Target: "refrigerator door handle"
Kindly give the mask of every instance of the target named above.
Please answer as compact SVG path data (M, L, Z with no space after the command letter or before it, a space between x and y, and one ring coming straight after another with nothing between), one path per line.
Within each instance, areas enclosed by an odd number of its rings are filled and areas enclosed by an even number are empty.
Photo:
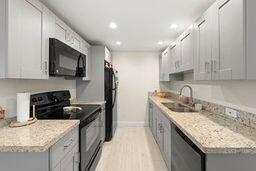
M112 89L114 92L114 101L113 99L112 109L113 109L116 102L116 94L117 90L116 77L114 71L113 72L114 83L115 87Z

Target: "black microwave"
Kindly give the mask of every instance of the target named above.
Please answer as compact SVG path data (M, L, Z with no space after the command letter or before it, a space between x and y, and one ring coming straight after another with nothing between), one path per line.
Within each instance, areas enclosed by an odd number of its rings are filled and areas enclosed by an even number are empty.
M49 43L50 48L49 53L50 51L49 58L49 72L50 76L59 77L57 76L72 77L86 77L86 55L83 54L55 38L50 38Z

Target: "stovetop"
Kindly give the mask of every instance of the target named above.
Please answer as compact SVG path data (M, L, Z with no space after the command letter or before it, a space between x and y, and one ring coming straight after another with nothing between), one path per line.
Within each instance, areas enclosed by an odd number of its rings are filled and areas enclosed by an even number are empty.
M31 96L31 115L32 113L33 105L35 105L36 111L36 118L41 119L49 120L54 119L77 119L81 121L83 121L87 119L90 115L95 113L101 111L101 106L99 105L72 105L75 107L80 107L81 109L82 110L78 110L64 111L64 107L71 107L70 100L70 92L66 90L64 91L58 91L35 94Z
M73 119L77 119L84 120L90 116L92 114L101 110L101 106L99 105L75 105L75 107L79 107L83 110L80 111L80 110L73 111L75 110L73 110L69 112L63 112L64 116L64 118Z

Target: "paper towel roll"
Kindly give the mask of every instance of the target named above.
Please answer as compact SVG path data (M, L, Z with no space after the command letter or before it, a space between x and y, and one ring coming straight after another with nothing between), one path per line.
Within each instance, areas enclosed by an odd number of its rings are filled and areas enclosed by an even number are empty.
M17 121L20 122L25 122L29 120L30 114L30 93L25 92L23 93L17 93Z

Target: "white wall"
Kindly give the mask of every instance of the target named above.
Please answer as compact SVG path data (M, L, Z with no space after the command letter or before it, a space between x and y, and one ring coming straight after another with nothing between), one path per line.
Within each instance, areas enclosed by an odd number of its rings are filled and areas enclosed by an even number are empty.
M0 106L4 107L6 111L6 116L9 117L7 118L16 116L16 93L26 91L33 93L50 91L55 90L70 90L73 99L76 98L76 85L75 81L67 80L62 79L64 78L52 78L48 80L22 80L10 79L0 80Z
M119 83L118 96L118 122L119 126L142 126L148 124L147 111L147 102L148 92L160 89L159 88L159 53L149 52L113 52L113 62L114 68L118 70Z
M203 100L227 106L256 114L256 81L193 81L193 74L185 74L185 81L173 81L169 83L161 83L161 91L179 91L183 84L189 84L193 89L194 97ZM184 94L189 95L186 89Z

